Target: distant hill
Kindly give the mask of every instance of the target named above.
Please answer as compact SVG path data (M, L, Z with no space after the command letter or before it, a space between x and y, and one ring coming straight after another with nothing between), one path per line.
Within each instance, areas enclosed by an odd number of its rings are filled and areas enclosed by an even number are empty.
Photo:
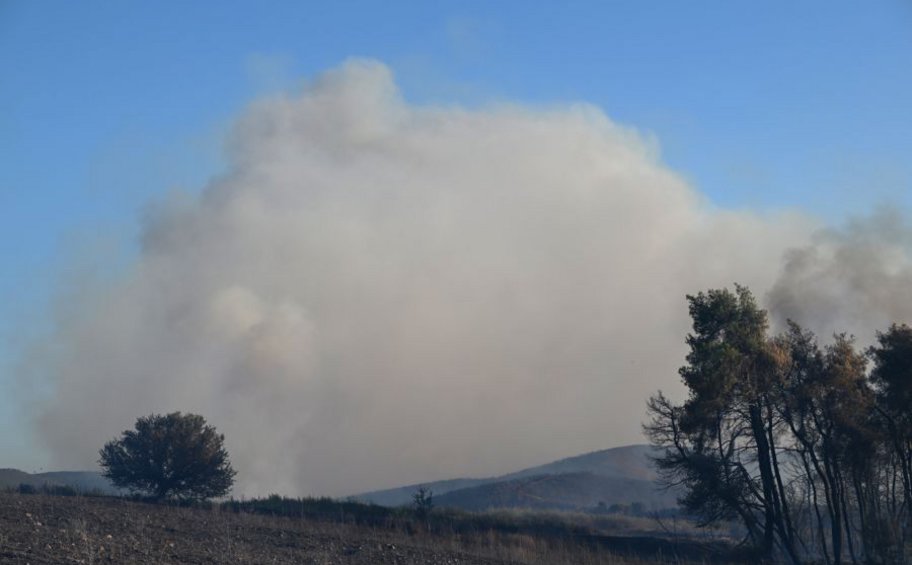
M654 483L656 474L648 459L654 449L647 445L633 445L591 452L496 477L484 478L464 478L410 485L360 494L353 498L387 506L408 505L418 487L423 486L433 491L435 503L439 506L450 506L468 509L520 507L547 508L593 508L601 501L608 505L638 502L649 508L665 508L675 506L675 494L663 491Z
M369 502L384 506L399 506L411 503L416 490L422 486L433 491L435 496L451 491L483 485L498 480L493 478L483 479L461 478L410 485L360 494L351 497L360 501Z
M572 473L590 473L606 477L625 478L653 481L658 477L649 460L649 456L655 454L655 449L648 445L631 445L596 451L559 460L543 465L526 469L498 477L497 480L503 480L549 474Z
M65 471L30 474L16 469L0 469L0 489L16 488L23 483L38 488L45 486L68 486L80 492L100 492L106 494L122 494L121 490L116 488L98 472L88 471Z
M40 486L40 483L35 483L34 476L25 472L15 469L6 468L4 469L0 469L0 488L16 487L21 484L28 484L34 486Z
M604 476L583 472L579 473L563 473L526 477L504 481L499 481L469 488L456 490L434 497L436 506L478 511L500 508L520 508L566 510L595 509L600 503L608 506L615 504L640 504L646 509L664 509L676 506L675 494L657 488L652 481Z

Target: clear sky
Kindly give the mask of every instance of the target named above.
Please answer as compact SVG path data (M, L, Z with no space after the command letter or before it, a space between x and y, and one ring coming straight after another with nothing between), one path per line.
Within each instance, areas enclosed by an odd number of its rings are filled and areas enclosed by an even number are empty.
M375 58L391 67L408 101L478 106L504 101L545 106L580 101L600 106L612 119L656 137L665 163L688 178L718 207L769 210L795 207L834 223L882 204L908 206L912 198L912 3L902 0L787 2L460 2L57 2L0 0L0 293L0 451L14 454L9 464L26 467L40 463L16 424L26 407L9 405L13 353L27 334L43 331L56 274L66 267L65 257L79 249L99 247L106 262L127 261L139 214L149 198L177 186L197 190L221 168L220 137L233 117L257 95L299 87L302 81L353 56Z

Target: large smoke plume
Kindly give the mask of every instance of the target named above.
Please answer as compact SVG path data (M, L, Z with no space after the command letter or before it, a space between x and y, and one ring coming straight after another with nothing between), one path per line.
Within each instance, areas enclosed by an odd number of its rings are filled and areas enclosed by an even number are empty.
M77 293L59 320L57 333L24 362L31 375L44 375L51 391L36 420L58 467L91 467L101 444L145 414L178 410L202 413L223 432L239 475L239 492L343 495L367 489L455 476L491 474L590 450L639 441L644 401L656 389L676 390L688 323L684 294L741 281L762 295L774 286L786 248L812 245L813 220L798 214L762 215L713 209L692 186L661 164L653 143L586 105L541 109L507 106L477 110L409 105L401 99L388 70L377 62L353 61L314 80L300 95L260 100L240 119L228 143L230 167L197 197L177 195L154 205L145 218L140 256L126 274L102 290ZM772 297L787 310L817 309L801 288L831 277L822 256L796 251ZM910 276L905 266L893 279L899 285Z

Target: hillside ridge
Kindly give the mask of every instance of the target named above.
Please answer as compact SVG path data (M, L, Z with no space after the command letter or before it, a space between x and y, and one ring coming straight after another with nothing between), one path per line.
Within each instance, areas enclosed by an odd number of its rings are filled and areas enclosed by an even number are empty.
M105 494L122 494L122 490L115 487L97 471L58 471L31 473L12 468L0 468L0 489L17 488L21 485L26 485L37 488L46 487L69 487L81 492L99 492Z
M633 479L652 486L657 476L648 459L654 448L646 444L633 444L589 452L557 460L544 464L497 476L482 478L460 478L412 484L393 488L366 492L354 496L353 498L388 506L396 506L410 503L415 492L420 486L432 490L438 503L445 504L454 497L441 498L448 493L477 488L496 483L513 481L529 477L570 474L587 473L607 479L626 480Z

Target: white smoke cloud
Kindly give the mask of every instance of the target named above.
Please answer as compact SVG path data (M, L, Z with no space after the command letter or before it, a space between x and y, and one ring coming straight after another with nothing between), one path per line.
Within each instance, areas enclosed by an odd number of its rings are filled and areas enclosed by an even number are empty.
M53 391L38 413L37 424L59 467L91 467L101 444L145 414L178 410L202 413L223 432L239 475L239 493L340 494L462 475L487 475L611 445L640 442L645 399L658 388L678 390L677 368L682 362L688 321L684 294L739 281L761 291L772 287L784 249L809 240L814 222L795 213L766 216L712 209L698 192L660 162L654 143L586 104L546 109L507 106L478 110L415 106L403 102L387 68L370 61L352 61L315 79L300 95L260 100L240 119L229 141L230 168L195 198L178 195L154 205L144 219L141 256L120 280L69 305L43 354L25 360L31 374L45 374Z

